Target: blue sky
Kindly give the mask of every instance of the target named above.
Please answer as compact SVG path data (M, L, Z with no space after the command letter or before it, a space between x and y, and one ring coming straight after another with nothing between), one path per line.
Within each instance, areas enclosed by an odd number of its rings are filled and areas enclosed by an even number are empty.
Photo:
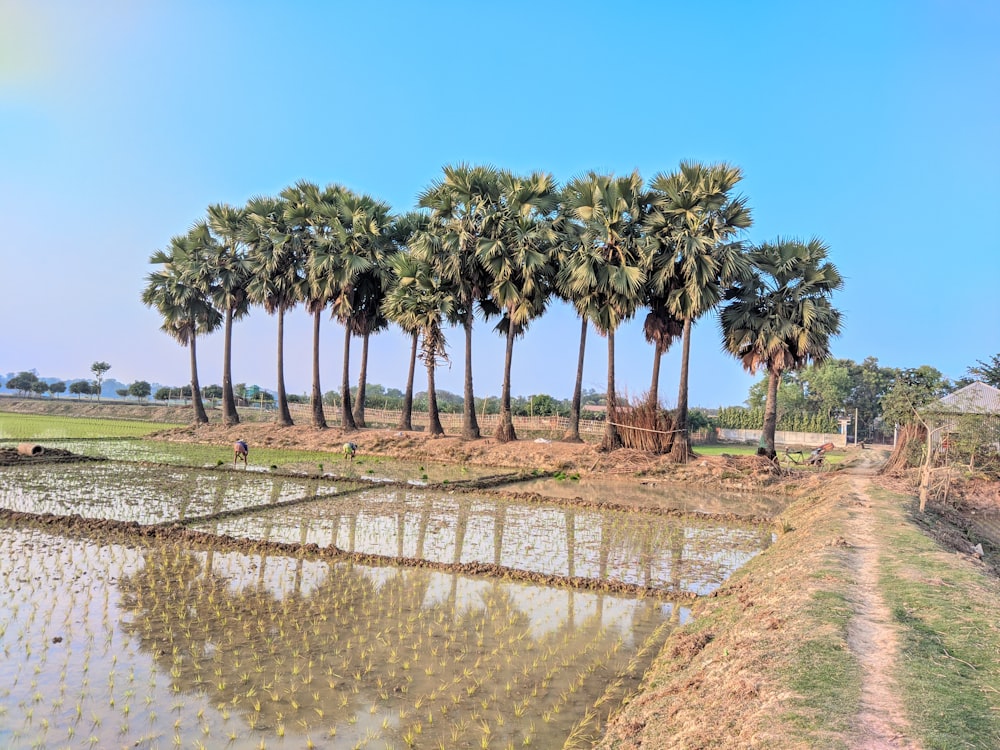
M742 167L755 222L747 240L820 236L847 282L834 301L844 314L843 334L833 342L833 355L896 367L934 366L953 379L1000 351L1000 239L1000 5L990 0L816 2L513 2L501 3L186 2L0 0L0 373L35 368L43 377L85 378L96 359L112 364L108 377L178 385L189 381L187 351L159 331L159 318L139 302L150 254L202 217L210 202L241 204L254 195L275 193L299 179L341 183L407 210L448 162L488 163L515 170L545 169L563 182L590 169L652 176L688 159L731 162ZM514 346L513 394L571 394L579 327L569 309L556 305ZM690 403L709 407L742 403L754 378L722 352L716 321L709 316L696 326L692 344ZM276 320L260 310L234 328L234 381L274 388ZM648 389L652 357L638 320L616 335L618 383L634 394ZM298 309L286 325L286 380L290 393L306 393L310 386L310 322ZM487 324L478 324L474 344L476 395L500 394L503 344ZM402 388L408 349L402 336L390 332L372 341L369 381ZM321 349L324 391L340 384L342 328L324 319ZM606 341L589 336L584 386L602 391L606 380ZM199 343L201 383L221 382L221 333ZM461 393L463 337L457 330L448 335L453 365L439 372L438 387ZM670 407L676 402L679 345L665 356L659 391Z

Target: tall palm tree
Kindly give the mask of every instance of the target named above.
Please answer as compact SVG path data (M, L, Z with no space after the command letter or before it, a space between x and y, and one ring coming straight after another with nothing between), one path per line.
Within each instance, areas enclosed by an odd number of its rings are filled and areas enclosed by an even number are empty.
M458 290L457 305L451 315L462 325L465 333L465 368L462 436L467 439L479 439L480 432L475 410L472 362L472 335L476 304L486 314L491 311L485 300L488 280L477 258L478 243L487 230L487 224L499 209L498 171L490 166L458 165L444 167L444 178L434 182L420 195L419 206L431 210L430 226L414 238L414 247L433 261L438 273Z
M327 426L322 401L323 397L320 380L320 326L322 313L330 303L336 289L318 269L316 260L321 244L339 240L343 235L337 203L342 187L332 184L323 189L307 181L301 181L282 191L281 196L286 203L285 219L289 232L289 240L296 244L305 259L306 281L303 296L306 308L313 319L311 408L313 427L324 430Z
M224 353L222 393L223 422L227 425L237 425L240 420L236 408L231 369L232 329L233 323L246 315L249 308L247 285L249 281L249 268L246 258L246 247L242 240L246 221L246 210L225 204L214 204L209 206L206 226L216 241L213 245L214 253L207 260L214 273L212 288L213 304L225 315L224 332Z
M660 377L660 367L663 354L668 351L673 342L683 335L683 322L671 315L662 298L648 297L647 304L649 311L644 321L643 331L647 342L653 345L654 349L651 383L648 395L648 400L651 405L657 406L659 402L658 389Z
M725 348L741 360L746 370L753 373L764 367L769 375L761 453L773 459L775 455L775 433L777 418L777 389L783 373L821 362L830 355L829 341L840 332L841 314L831 305L830 296L844 284L836 267L827 260L828 246L815 237L808 242L778 238L775 242L762 244L747 254L754 268L745 278L737 281L726 293L727 304L721 310L720 317Z
M674 461L686 462L690 454L690 444L687 432L688 384L691 333L693 322L718 305L727 286L746 271L742 244L736 237L753 222L744 197L729 195L742 178L742 171L737 167L723 163L706 165L695 162L682 162L676 172L658 174L652 179L653 207L644 227L654 250L651 260L649 292L651 298L664 304L666 313L682 323L682 356L675 424L677 430L670 455Z
M397 426L399 430L412 431L412 414L414 379L418 348L420 329L414 326L411 319L397 319L393 321L406 333L410 336L411 343L406 385L400 415L400 420ZM390 228L389 237L397 252L408 252L414 235L428 226L428 215L413 211L396 217ZM390 268L385 294L397 283L397 278ZM383 313L385 299L383 294ZM410 324L410 328L403 327Z
M603 450L613 450L621 446L621 440L614 422L617 400L615 387L614 334L619 325L633 316L642 301L649 258L648 244L643 237L643 222L649 209L650 196L644 188L642 179L637 171L628 176L618 177L591 172L570 182L563 191L564 210L579 226L579 247L575 252L564 254L558 284L575 304L608 340L607 418L602 446Z
M443 330L444 321L452 318L459 290L447 287L430 261L421 254L410 252L400 252L390 256L389 265L394 279L387 292L383 305L383 310L387 318L409 331L419 331L421 338L421 350L420 357L426 366L428 386L428 435L443 435L444 431L440 421L436 396L435 371L439 360L447 361L446 342Z
M195 275L204 271L205 265L198 255L202 250L193 232L187 235L172 238L168 250L155 252L150 258L150 263L161 264L162 268L147 275L147 285L142 294L143 304L156 309L163 318L161 329L184 346L189 347L191 374L192 404L195 423L206 424L209 420L203 404L198 376L196 342L198 336L214 332L222 324L222 315L213 306L204 290L205 284L200 283Z
M538 171L524 178L505 171L499 174L500 194L502 209L487 221L488 232L478 243L477 256L487 275L489 296L503 315L496 329L506 337L506 348L499 423L495 435L500 443L517 439L512 420L510 378L514 337L523 334L530 322L544 312L550 295L558 235L553 227L552 216L558 201L552 176Z
M304 297L306 284L305 257L300 243L294 241L285 220L286 204L283 200L269 197L254 197L246 205L247 218L244 239L249 249L247 257L250 275L247 290L251 303L261 304L269 314L277 314L277 395L278 423L284 426L291 426L293 422L288 406L284 377L283 356L284 326L285 312L293 307Z
M567 442L582 442L579 431L579 425L582 402L582 389L587 333L590 322L588 313L591 303L589 299L575 295L568 285L572 278L568 271L575 263L570 256L581 251L581 245L583 234L583 226L569 215L565 203L560 201L556 224L561 240L556 252L553 293L562 300L574 306L581 320L581 330L575 383L572 397L568 429L562 439Z
M354 424L358 427L365 427L364 413L365 409L368 353L370 336L386 329L389 323L380 308L391 276L388 266L388 257L398 250L391 237L394 219L387 204L365 195L346 193L343 200L344 215L342 220L348 231L345 251L370 261L369 267L357 274L351 286L351 310L344 321L351 334L362 338L362 350L357 393L352 414ZM345 374L349 365L345 356Z
M339 225L338 231L329 235L319 246L314 258L316 274L323 278L328 291L333 315L343 324L345 331L341 388L342 426L346 432L358 429L352 411L349 376L350 356L350 340L353 333L352 326L356 316L362 313L358 284L364 275L376 270L380 254L384 252L386 229L391 220L388 205L365 195L356 194L342 187L332 208L336 211Z

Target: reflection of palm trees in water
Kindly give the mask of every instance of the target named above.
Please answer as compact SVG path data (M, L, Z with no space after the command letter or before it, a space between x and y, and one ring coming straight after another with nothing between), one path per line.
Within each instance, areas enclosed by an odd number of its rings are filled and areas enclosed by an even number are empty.
M260 572L256 584L235 590L229 578L216 572L214 554L182 553L165 549L150 550L140 571L120 581L124 606L133 616L124 626L172 677L176 691L209 693L217 704L225 702L262 728L287 720L338 721L354 715L363 696L351 683L351 675L379 662L381 643L362 635L358 622L379 594L369 576L340 567L334 573L318 563L308 576L299 558L290 572L294 588L283 596L268 588L264 577L269 561L265 554L259 558ZM252 560L241 557L233 562L236 569L248 569ZM304 594L305 579L317 580L317 587L308 595ZM271 559L271 576L280 573ZM419 590L419 581L408 584Z
M435 598L430 584L442 575L414 569L372 569L350 564L335 565L278 555L254 557L232 552L203 553L158 547L146 552L143 565L120 582L124 610L123 626L171 677L174 691L206 694L214 705L226 704L233 715L241 715L250 727L265 731L285 724L291 732L339 726L338 741L350 732L355 717L383 719L393 714L400 736L422 721L422 743L450 745L452 728L477 724L476 717L507 717L506 728L494 726L495 737L522 735L530 724L565 733L577 714L556 710L591 691L603 691L603 682L623 671L626 660L619 629L608 627L603 595L581 623L569 613L539 627L537 606L514 599L519 586L493 579L485 590L475 581L454 574L434 586L445 596ZM578 594L562 591L571 614ZM458 595L460 585L482 593L471 597ZM657 607L650 607L636 621L656 616ZM237 578L257 564L259 574ZM426 722L428 711L437 718L433 727Z

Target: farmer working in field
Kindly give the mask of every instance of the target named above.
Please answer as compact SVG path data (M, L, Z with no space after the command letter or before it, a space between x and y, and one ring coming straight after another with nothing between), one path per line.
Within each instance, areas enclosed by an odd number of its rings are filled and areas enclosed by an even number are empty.
M344 458L349 459L353 462L356 453L357 447L356 443L350 442L346 442L343 446L343 450Z
M248 451L248 445L244 440L240 439L234 443L234 467L240 459L242 460L245 466L247 465Z

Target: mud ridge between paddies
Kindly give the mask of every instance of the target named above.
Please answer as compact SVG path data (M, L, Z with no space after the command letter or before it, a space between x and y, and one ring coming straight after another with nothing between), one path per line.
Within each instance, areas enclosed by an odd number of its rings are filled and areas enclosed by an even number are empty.
M254 540L188 529L181 524L163 525L142 525L135 522L85 518L75 515L36 514L0 508L0 524L32 526L76 538L96 539L103 543L129 544L141 540L146 543L152 540L169 544L176 543L208 549L257 554L278 554L312 560L324 560L332 562L350 562L373 566L397 566L558 586L605 593L654 598L672 601L692 601L699 596L692 592L672 591L620 581L541 573L488 563L451 563L415 558L345 551L333 546Z
M514 470L548 472L555 471L576 472L584 476L646 477L712 486L732 491L757 492L784 492L789 485L772 463L759 456L712 456L698 457L685 464L675 464L667 457L629 449L603 452L595 444L525 439L504 443L487 436L476 440L465 440L456 436L432 437L423 433L371 428L348 432L335 428L319 429L303 426L283 427L268 423L247 423L229 427L216 424L193 426L162 431L148 437L161 440L219 445L221 455L231 460L231 444L238 439L247 440L252 461L254 447L329 452L334 463L341 458L342 445L348 440L358 445L358 456L370 455Z

